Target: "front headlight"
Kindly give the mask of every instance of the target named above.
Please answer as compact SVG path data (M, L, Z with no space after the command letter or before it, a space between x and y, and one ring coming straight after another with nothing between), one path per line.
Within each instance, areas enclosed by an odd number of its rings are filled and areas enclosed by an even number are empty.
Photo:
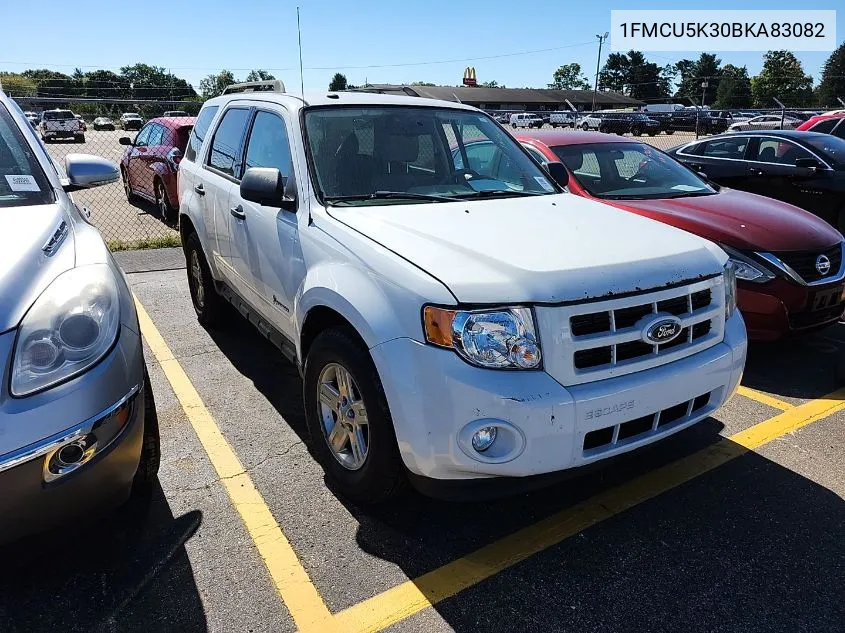
M117 336L120 322L118 289L114 275L108 266L98 264L71 269L56 278L38 298L22 320L17 337L12 370L11 391L13 396L25 396L52 386L84 371L100 360L111 348Z
M730 259L726 264L724 268L725 303L726 319L729 319L735 311L737 306L737 290L736 275L733 267L733 263Z
M736 278L741 280L759 283L765 283L775 278L775 275L762 264L725 245L720 244L720 247L728 254L730 263L732 264Z
M538 369L542 360L532 313L529 308L510 308L487 311L458 311L428 306L424 310L425 339L432 344L453 349L466 360L472 364L487 368L504 369Z

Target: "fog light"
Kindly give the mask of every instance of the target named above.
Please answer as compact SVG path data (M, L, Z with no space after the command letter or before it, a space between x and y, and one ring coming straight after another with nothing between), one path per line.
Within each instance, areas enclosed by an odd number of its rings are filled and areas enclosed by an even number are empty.
M479 429L473 433L471 441L473 449L479 452L482 452L490 448L496 440L497 434L497 427L493 426L487 426Z

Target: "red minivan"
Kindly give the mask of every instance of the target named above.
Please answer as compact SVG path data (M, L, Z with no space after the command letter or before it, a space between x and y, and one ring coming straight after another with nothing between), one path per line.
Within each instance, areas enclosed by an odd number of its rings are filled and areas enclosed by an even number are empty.
M195 117L161 117L149 120L140 130L134 140L127 137L121 137L118 142L127 146L120 163L121 174L128 201L138 196L156 204L163 219L168 222L174 222L177 218L179 204L178 197L177 177L178 165L184 153L190 133L195 123Z
M845 264L842 235L827 223L809 212L777 200L715 185L650 145L612 135L589 132L526 131L515 136L537 160L564 162L571 174L569 188L571 193L590 198L678 227L717 243L729 254L736 270L738 281L738 302L751 340L772 341L789 334L813 331L839 322L845 308Z

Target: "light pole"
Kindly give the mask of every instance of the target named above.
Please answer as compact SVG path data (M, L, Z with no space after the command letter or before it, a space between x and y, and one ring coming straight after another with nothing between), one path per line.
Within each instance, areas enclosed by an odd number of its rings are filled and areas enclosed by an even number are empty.
M603 35L595 34L599 44L596 71L592 104L592 111L595 112L596 108L596 102L598 86L601 55L601 51L603 43L609 37L609 32L605 32Z
M701 106L697 109L696 118L696 139L700 138L699 137L699 123L704 106L705 102L706 89L709 87L709 83L706 79L701 83L702 91L702 95Z

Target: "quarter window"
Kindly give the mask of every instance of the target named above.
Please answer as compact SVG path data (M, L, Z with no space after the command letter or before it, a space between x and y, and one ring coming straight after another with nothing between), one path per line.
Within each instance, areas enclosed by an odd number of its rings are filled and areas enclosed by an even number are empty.
M135 139L134 144L137 147L144 147L149 145L149 139L152 131L153 125L147 125L139 132Z
M244 108L231 108L224 113L223 117L214 134L208 164L212 167L229 176L235 176L235 161L241 144L249 114L249 110Z
M245 163L245 169L256 167L271 168L277 168L285 180L292 173L292 161L288 134L284 121L278 116L269 112L259 111L255 117L247 147Z
M194 162L210 125L220 106L210 106L203 108L198 117L189 138L185 152L185 159Z

